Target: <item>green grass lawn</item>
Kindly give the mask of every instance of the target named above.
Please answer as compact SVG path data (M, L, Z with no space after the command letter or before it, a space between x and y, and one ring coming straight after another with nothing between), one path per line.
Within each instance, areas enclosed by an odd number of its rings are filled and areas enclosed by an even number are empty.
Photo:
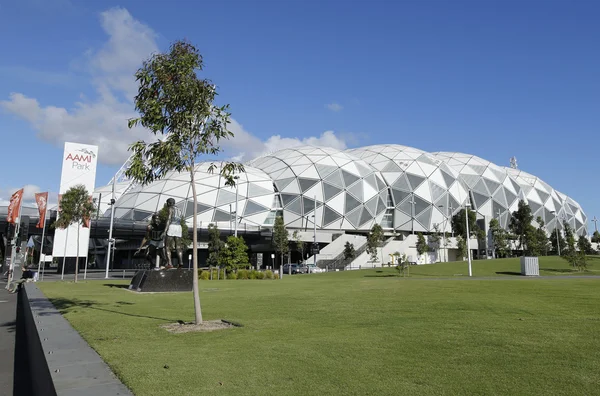
M600 394L600 278L570 278L531 279L495 273L519 271L518 260L474 261L474 275L497 276L502 279L467 279L453 275L466 272L464 263L440 264L411 268L411 279L392 276L394 269L353 271L287 277L282 280L240 281L200 281L204 319L223 318L243 323L244 327L210 333L169 334L158 325L194 318L191 293L138 295L123 289L124 282L40 283L40 287L73 325L136 395L327 395L331 394L440 395L585 395ZM569 268L556 260L542 259L540 264L550 274Z

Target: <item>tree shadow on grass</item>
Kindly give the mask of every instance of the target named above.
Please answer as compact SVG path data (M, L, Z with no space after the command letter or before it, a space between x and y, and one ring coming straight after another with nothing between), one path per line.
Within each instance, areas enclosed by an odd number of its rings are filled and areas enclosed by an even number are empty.
M380 274L378 275L364 275L364 277L377 277L375 278L384 277L398 277L398 275L394 274Z
M16 329L16 321L10 321L0 324L0 327L6 327L8 332L11 333L15 331Z
M519 272L511 271L499 271L494 273L501 275L507 275L519 276L523 275Z
M110 306L109 304L101 303L94 301L74 299L58 298L54 298L49 300L62 315L74 311L78 308L91 309L116 314L132 317L160 320L172 323L173 322L178 322L179 319L166 318L135 314L124 312L102 307L103 306ZM115 302L118 306L127 305L134 305L134 303L121 301ZM43 316L45 314L52 314L56 311L45 312L38 313Z
M113 288L122 288L126 289L130 286L129 285L123 284L114 284L106 283L102 286Z
M540 268L540 271L554 272L559 273L566 273L564 274L573 273L580 273L582 272L575 269L563 268L556 269L558 268Z

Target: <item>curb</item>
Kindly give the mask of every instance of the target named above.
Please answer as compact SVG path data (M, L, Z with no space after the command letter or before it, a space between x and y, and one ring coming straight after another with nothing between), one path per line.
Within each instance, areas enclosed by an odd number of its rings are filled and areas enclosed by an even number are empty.
M32 317L33 325L27 329L37 337L41 346L41 351L30 350L29 358L45 362L57 395L64 396L78 395L95 396L134 396L114 374L102 359L73 328L34 283L27 283L22 291L25 298L24 310L29 310ZM39 378L43 383L46 378ZM34 371L31 376L38 375Z

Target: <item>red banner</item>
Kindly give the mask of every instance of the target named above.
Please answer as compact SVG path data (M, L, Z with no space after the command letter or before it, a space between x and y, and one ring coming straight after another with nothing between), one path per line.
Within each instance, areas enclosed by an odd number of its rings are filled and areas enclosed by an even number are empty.
M45 193L36 193L35 195L35 199L37 204L39 215L39 220L36 226L38 228L43 228L45 224L46 210L47 206L48 192L43 192Z
M24 190L20 189L11 196L9 205L8 210L7 221L10 223L17 223L21 207L21 202Z

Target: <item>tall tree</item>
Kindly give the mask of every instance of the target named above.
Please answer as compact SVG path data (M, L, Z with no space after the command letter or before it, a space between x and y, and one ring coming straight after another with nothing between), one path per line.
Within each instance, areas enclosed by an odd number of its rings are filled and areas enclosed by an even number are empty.
M457 257L460 257L462 260L467 254L467 247L465 238L461 235L460 234L456 236L457 250Z
M354 259L356 254L354 244L353 244L348 241L345 244L344 250L343 252L344 256L344 260L352 260Z
M574 232L570 225L565 221L564 223L563 221L563 227L565 238L567 250L570 253L575 252L575 246L576 242Z
M536 251L536 256L547 256L549 251L550 247L549 239L545 227L545 223L539 215L536 220L538 224L538 228L534 230L534 236Z
M79 239L80 229L83 224L92 218L95 208L89 193L84 185L76 185L65 192L62 196L59 207L59 212L58 217L55 223L55 227L63 229L70 227L72 225L77 225L77 251L75 267L75 283L78 279L79 247Z
M220 258L220 253L224 246L224 242L220 239L220 231L217 226L213 224L209 224L208 229L208 253L207 264L210 266L215 266L215 267L220 265L219 256Z
M284 221L282 216L277 216L274 223L273 232L273 246L276 252L280 255L282 269L283 267L283 258L284 254L288 252L289 244L288 235L288 231L285 226Z
M417 232L417 240L416 247L418 255L421 256L430 250L426 240L424 236L421 232Z
M292 235L293 246L296 251L301 255L301 262L304 258L304 255L305 245L304 241L302 241L300 233L298 230L295 230Z
M434 247L435 245L436 252L437 257L438 255L438 260L441 261L439 255L440 257L440 253L442 234L440 230L440 226L439 223L437 223L433 225L433 231L429 236L429 241Z
M500 258L507 257L510 252L508 236L506 231L500 225L497 219L491 219L489 224L493 242L493 248L495 252L495 257Z
M233 236L229 236L219 254L219 266L230 270L242 268L247 268L249 265L249 260L247 252L248 248L243 237L239 236L237 237Z
M192 190L193 204L193 268L195 274L198 270L197 209L197 195L195 179L195 167L199 158L204 155L215 156L221 151L219 144L221 140L233 137L233 133L227 129L230 119L227 105L219 107L213 103L217 94L215 85L209 80L199 78L198 74L203 68L203 59L196 46L184 41L178 41L171 45L167 53L156 54L144 62L142 66L135 74L139 87L134 102L140 117L129 120L129 128L140 125L159 137L155 142L138 141L131 145L130 149L133 153L131 162L125 175L144 185L162 178L172 171L189 172ZM234 173L244 172L243 165L231 162L223 162L219 171L227 186L235 186ZM202 316L198 286L198 276L193 276L193 291L195 318L195 324L202 324ZM218 167L212 162L208 170L213 173Z
M551 232L550 237L550 242L552 246L552 250L558 254L558 246L560 249L561 255L565 253L566 253L566 242L564 238L560 232L555 227L555 230ZM558 235L558 243L557 240L557 233Z
M600 232L598 231L594 231L593 236L592 234L591 242L598 243L600 243Z
M466 236L466 222L465 209L463 208L451 218L451 223L452 230L455 235L459 235ZM476 223L476 213L469 209L468 212L469 226L469 230L471 235L476 235L479 230L479 228Z
M533 227L531 224L533 217L531 210L529 206L524 200L520 200L518 204L518 209L512 213L512 216L510 220L509 227L510 231L515 234L519 242L519 247L525 255L524 245L525 247L526 237L531 231Z
M377 249L380 245L384 238L383 228L379 224L375 224L372 228L367 238L367 247L366 251L370 256L372 262L377 261Z
M593 254L595 253L593 248L589 240L584 236L579 236L577 243L578 248L579 252L583 252L585 254Z

